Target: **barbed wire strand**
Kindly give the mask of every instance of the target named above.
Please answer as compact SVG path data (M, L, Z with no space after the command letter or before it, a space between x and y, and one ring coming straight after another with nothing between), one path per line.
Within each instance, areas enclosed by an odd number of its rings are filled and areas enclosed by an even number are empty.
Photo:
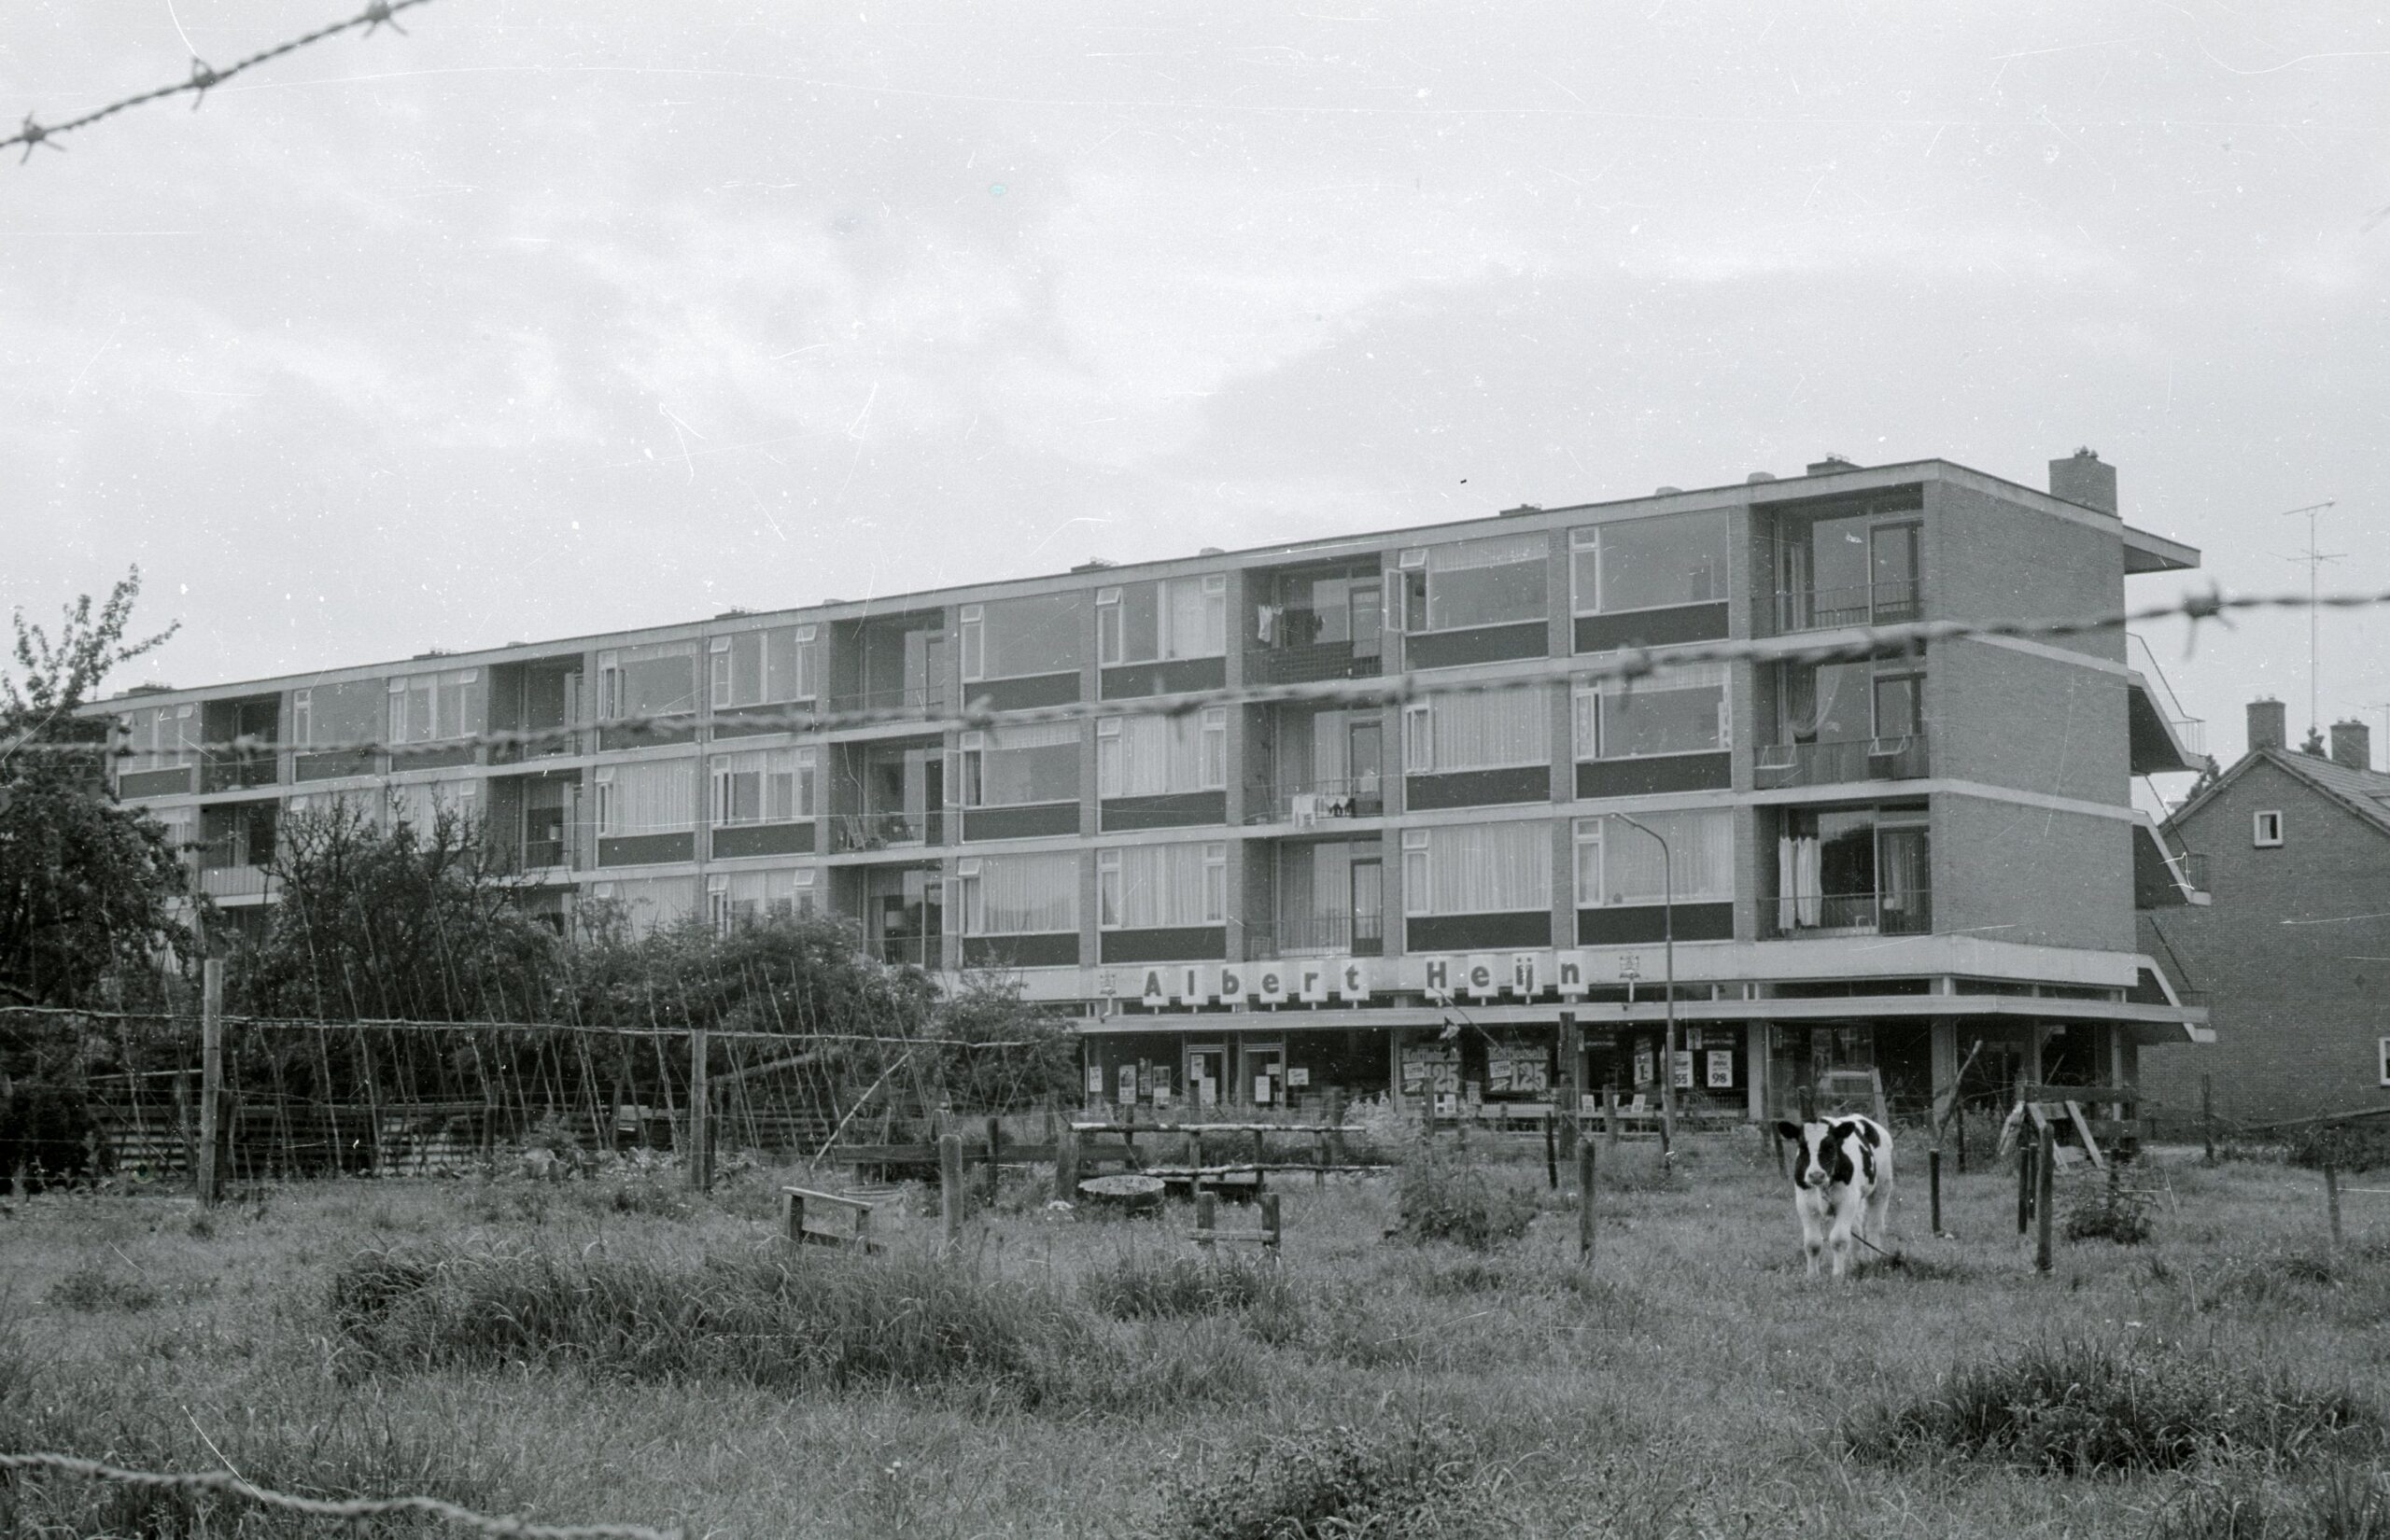
M56 138L137 105L188 92L194 95L193 110L203 102L206 91L252 68L330 37L362 26L369 35L385 24L403 35L396 15L429 0L372 0L359 14L255 53L218 70L193 57L189 78L136 94L56 124L41 124L28 112L19 131L0 140L0 150L22 145L21 165L31 159L34 149L44 147L64 150Z
M691 1027L636 1027L566 1021L543 1022L477 1019L441 1020L327 1016L283 1017L226 1013L218 1018L226 1026L269 1029L367 1029L399 1031L510 1031L629 1038L686 1039ZM1040 1040L980 1040L823 1031L800 1029L783 1032L706 1028L712 1041L786 1043L817 1042L873 1044L886 1047L1012 1050L1045 1046ZM129 1012L59 1006L0 1004L0 1016L77 1017L95 1021L186 1023L196 1018L192 1011Z
M2311 596L2304 595L2227 596L2214 590L2172 603L2088 616L1983 621L1926 621L1857 628L1855 634L1829 641L1789 646L1778 637L1653 646L1544 660L1543 679L1634 684L1667 669L1696 664L1745 661L1805 664L1857 661L1912 652L1932 642L1978 637L2022 638L2075 636L2177 617L2198 625L2255 609L2355 609L2390 605L2390 592ZM907 724L921 732L969 731L1126 715L1183 715L1227 705L1392 706L1443 695L1497 692L1537 681L1517 678L1436 678L1412 671L1376 679L1243 685L1132 699L1080 701L1001 710L980 696L959 711L940 714L907 707L822 710L810 707L741 714L733 719L744 736L772 731L815 734ZM303 752L316 755L376 754L399 761L476 746L528 750L574 742L597 727L638 738L689 732L700 724L694 710L634 715L548 728L491 730L425 742L395 743L380 738L295 744L259 735L183 744L175 751L210 755ZM127 758L145 752L127 744L24 744L23 751L66 756ZM107 703L119 716L143 708L137 701Z
M490 1535L525 1540L685 1540L682 1528L663 1530L630 1524L547 1525L513 1518L488 1516L437 1498L414 1494L389 1498L336 1500L306 1497L260 1487L229 1472L174 1474L134 1470L74 1456L47 1452L0 1453L0 1469L48 1470L140 1489L221 1493L314 1517L348 1521L401 1514L424 1514Z

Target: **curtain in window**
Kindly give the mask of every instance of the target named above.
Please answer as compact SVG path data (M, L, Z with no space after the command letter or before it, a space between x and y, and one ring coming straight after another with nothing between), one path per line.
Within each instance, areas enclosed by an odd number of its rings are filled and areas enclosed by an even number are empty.
M695 913L696 891L695 878L646 878L616 879L593 889L592 897L610 900L621 907L634 933L642 933L682 923Z
M1605 846L1603 902L1614 904L1657 904L1665 902L1672 875L1675 902L1728 902L1733 898L1732 817L1730 810L1705 810L1638 815L1638 820L1667 841L1669 858L1665 861L1658 840L1619 819L1605 819L1602 835Z
M1071 932L1078 928L1079 859L1074 852L981 857L979 874L965 880L972 894L966 920L970 933L983 935Z
M974 806L1006 806L1077 800L1079 793L1079 747L1082 728L1076 722L1030 723L989 730L985 748L976 751L978 763Z
M1817 926L1821 922L1822 903L1821 858L1818 839L1811 835L1784 835L1778 841L1778 929L1783 931Z
M1431 698L1432 769L1437 773L1547 763L1550 758L1547 694L1541 686L1521 685L1497 690L1440 694Z
M717 756L710 763L715 791L714 818L718 824L739 824L786 822L813 817L813 768L810 754L806 750L785 749Z
M1160 583L1160 656L1174 659L1217 656L1225 651L1225 592L1205 595L1202 577L1166 581Z
M412 823L421 834L430 833L440 811L446 810L468 821L477 813L477 785L465 779L391 784L388 794L392 821ZM312 806L330 807L336 799L326 795L320 804L311 803Z
M1224 740L1223 729L1206 732L1203 712L1191 712L1177 716L1146 715L1120 719L1116 749L1106 754L1104 797L1132 797L1189 792L1220 786L1219 749Z
M1929 881L1927 833L1921 828L1897 828L1879 831L1878 877L1881 907L1887 916L1913 914L1921 909Z
M1427 631L1540 619L1545 613L1547 596L1545 576L1549 552L1547 538L1539 534L1494 538L1427 548Z
M1440 826L1430 830L1428 906L1422 912L1433 915L1497 913L1548 909L1552 902L1552 833L1548 822Z
M612 780L599 783L599 799L606 815L599 833L612 837L684 831L695 828L696 763L692 759L620 764L612 767Z
M1224 862L1206 859L1217 847L1191 844L1128 847L1118 851L1117 871L1105 857L1101 886L1107 912L1104 917L1105 926L1131 929L1188 928L1221 924L1216 874L1224 874Z
M812 876L810 870L786 868L740 871L728 874L724 889L730 916L735 921L755 921L774 913L785 913L809 906L812 889L810 882L800 889L797 880L800 875Z

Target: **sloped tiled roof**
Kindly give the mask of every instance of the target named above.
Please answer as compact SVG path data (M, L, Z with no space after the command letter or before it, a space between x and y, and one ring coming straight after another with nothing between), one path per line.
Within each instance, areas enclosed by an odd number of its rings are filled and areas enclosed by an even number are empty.
M2326 758L2285 749L2264 749L2247 754L2201 794L2175 812L2168 821L2169 828L2179 826L2211 798L2262 758L2310 785L2384 833L2390 835L2390 774L2346 766Z

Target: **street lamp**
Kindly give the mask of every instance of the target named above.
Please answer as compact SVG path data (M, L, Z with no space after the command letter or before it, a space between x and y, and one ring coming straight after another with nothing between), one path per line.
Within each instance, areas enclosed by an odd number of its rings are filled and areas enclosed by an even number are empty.
M1667 840L1652 829L1626 814L1615 813L1610 815L1651 836L1661 845L1664 867L1664 971L1666 1020L1661 1074L1661 1147L1664 1165L1671 1161L1676 1106L1674 1081L1679 1038L1674 992L1673 956L1673 894L1672 854Z

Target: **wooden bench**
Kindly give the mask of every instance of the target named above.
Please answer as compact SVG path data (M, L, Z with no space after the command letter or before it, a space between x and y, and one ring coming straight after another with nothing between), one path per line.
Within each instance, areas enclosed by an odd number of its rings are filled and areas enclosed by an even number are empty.
M870 1219L875 1205L864 1200L792 1186L781 1188L782 1234L789 1242L858 1246L868 1253L882 1249L871 1234ZM843 1227L831 1217L842 1212L852 1216Z

